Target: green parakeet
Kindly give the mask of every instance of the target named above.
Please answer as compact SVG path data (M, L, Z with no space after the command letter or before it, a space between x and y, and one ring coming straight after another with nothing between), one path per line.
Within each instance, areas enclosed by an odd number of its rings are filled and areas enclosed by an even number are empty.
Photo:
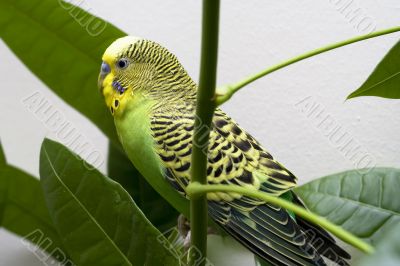
M128 156L135 166L143 175L152 177L152 185L156 187L166 181L170 183L176 202L185 197L185 187L189 184L197 86L174 55L161 45L149 40L128 36L115 41L105 51L98 84L107 106L113 116L120 141ZM351 256L337 245L332 237L317 225L313 225L281 208L265 202L234 193L221 193L207 194L210 217L226 231L253 252L273 265L326 265L325 259L333 260L340 265L349 265L346 261ZM217 107L214 116L209 140L207 178L209 184L231 184L254 188L267 193L285 198L303 206L300 200L291 190L296 184L296 177L278 162L249 134L230 117Z

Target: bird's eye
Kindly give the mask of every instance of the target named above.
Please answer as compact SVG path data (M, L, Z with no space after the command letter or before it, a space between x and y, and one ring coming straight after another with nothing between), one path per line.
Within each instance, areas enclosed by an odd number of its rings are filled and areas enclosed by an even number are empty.
M129 64L128 60L124 58L122 58L118 60L117 63L118 68L122 69L126 68Z

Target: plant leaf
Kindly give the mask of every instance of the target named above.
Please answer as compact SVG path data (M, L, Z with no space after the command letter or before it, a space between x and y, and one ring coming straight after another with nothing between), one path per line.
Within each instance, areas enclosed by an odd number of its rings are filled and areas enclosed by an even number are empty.
M0 165L2 165L6 164L6 158L4 152L2 148L1 141L0 142Z
M118 143L111 117L97 88L97 78L100 67L102 54L108 45L115 39L125 35L124 33L109 23L97 18L81 9L63 1L47 0L1 0L0 5L0 37L28 68L62 99L78 110L92 121L114 142Z
M111 143L109 143L108 168L108 175L114 180L121 184L128 193L133 197L134 201L143 212L153 225L157 227L161 232L165 232L176 224L179 213L163 198L147 183L136 169L132 165L132 164L125 154Z
M369 171L365 174L361 174L355 170L338 173L318 179L299 187L294 190L299 194L310 210L326 218L336 224L340 225L357 236L374 245L389 231L397 224L400 223L400 209L398 189L400 186L400 169L387 168L364 169Z
M360 88L353 92L347 97L348 99L361 96L377 96L386 98L390 98L399 99L400 97L400 40L387 54L370 75Z
M132 200L128 193L117 183L106 177L96 170L88 170L93 168L62 145L47 139L43 142L40 159L40 169L41 181L50 215L73 261L78 265L132 265L172 265L179 265L178 261L164 246L167 242L163 235L155 228L151 224Z
M62 262L65 265L71 265L69 258L64 248L60 238L53 224L48 212L45 202L43 193L38 179L11 165L7 165L2 147L0 142L0 226L13 233L23 237L22 243L31 251L34 252L39 248L47 252L52 258ZM45 262L51 264L50 258Z
M358 265L363 266L374 266L378 265L391 266L396 266L400 265L400 223L392 229L392 230L388 232L382 240L378 243L376 252L373 254L362 259Z
M38 179L16 168L9 165L2 165L0 168L0 226L24 238L23 242L29 250L34 251L39 247L47 252L58 260L66 262L68 258L63 246L60 238L53 224L48 212L41 187ZM27 240L38 246L37 247L28 243Z

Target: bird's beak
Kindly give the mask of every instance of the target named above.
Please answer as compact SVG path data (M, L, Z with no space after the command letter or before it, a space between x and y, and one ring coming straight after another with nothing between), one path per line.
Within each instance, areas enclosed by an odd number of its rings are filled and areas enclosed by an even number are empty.
M111 72L111 70L110 66L106 62L102 62L100 73L98 79L98 87L101 93L103 90L103 85L105 77Z

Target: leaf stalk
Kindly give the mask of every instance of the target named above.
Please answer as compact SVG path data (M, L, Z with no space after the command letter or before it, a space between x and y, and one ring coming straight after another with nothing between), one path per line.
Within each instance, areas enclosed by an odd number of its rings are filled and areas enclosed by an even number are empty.
M216 97L216 103L218 106L224 103L230 99L234 94L242 88L258 79L274 72L278 70L303 60L317 55L334 49L358 42L369 39L389 34L400 31L400 26L374 32L369 34L359 36L346 40L319 48L300 55L285 61L254 74L251 75L236 83L225 85L217 88Z
M197 96L195 126L194 124L193 148L191 160L192 164L191 169L191 182L203 184L207 184L207 151L209 140L210 129L214 112L216 106L214 97L216 85L218 45L219 21L219 16L220 0L203 0L202 31L201 51L200 74L199 86ZM208 215L208 207L206 195L202 194L195 197L190 197L190 214L191 236L191 246L189 250L189 265L195 265L202 266L206 263Z

